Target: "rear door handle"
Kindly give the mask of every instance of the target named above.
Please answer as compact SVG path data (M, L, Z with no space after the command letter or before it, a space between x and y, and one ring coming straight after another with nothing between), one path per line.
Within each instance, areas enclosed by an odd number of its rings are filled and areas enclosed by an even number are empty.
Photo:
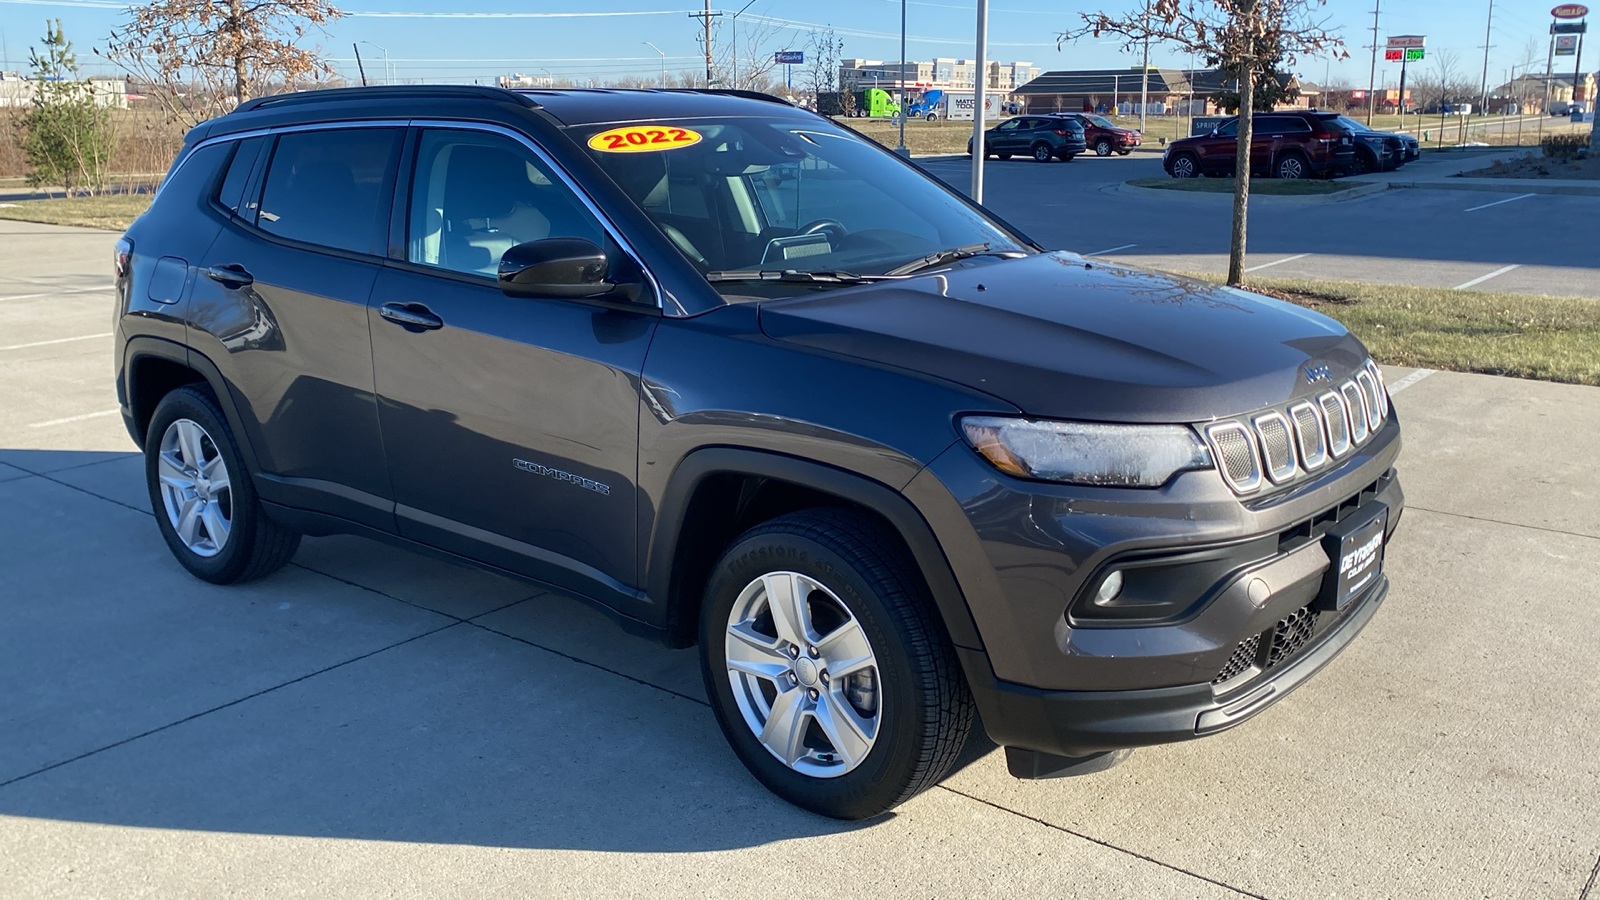
M438 329L444 325L443 321L422 304L412 303L387 303L380 306L379 315L387 320L401 325L408 330L417 332Z
M207 276L228 288L235 289L246 287L253 284L253 276L241 266L236 264L210 266L206 271Z

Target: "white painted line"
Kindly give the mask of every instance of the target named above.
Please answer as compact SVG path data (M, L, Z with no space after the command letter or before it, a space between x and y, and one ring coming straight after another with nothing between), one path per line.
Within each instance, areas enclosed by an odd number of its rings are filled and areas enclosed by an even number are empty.
M1536 196L1536 194L1525 194L1514 197L1498 201L1477 206L1464 210L1464 212L1468 212L1475 211Z
M1302 253L1267 263L1262 264L1244 269L1246 273L1252 272L1267 268L1301 259L1313 255L1310 253Z
M30 428L42 428L120 414L120 409L113 409L29 424Z
M1138 246L1137 244L1128 244L1108 249L1082 255L1088 257L1104 255Z
M1406 376L1391 386L1387 386L1387 393L1392 395L1406 389L1434 373L1434 370L1424 368L1417 370Z
M1457 286L1452 290L1463 290L1474 286L1509 272L1521 266L1521 264L1511 264Z
M0 346L0 351L16 350L87 340L111 337L112 333L97 334L49 340L5 346Z
M77 288L67 289L20 295L16 295L0 297L0 302L13 300L32 299L36 298L114 290L115 284L101 287Z

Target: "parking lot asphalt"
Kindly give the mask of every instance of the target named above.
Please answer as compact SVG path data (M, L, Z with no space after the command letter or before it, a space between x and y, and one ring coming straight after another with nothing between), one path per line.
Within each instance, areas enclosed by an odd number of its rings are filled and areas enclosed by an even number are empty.
M1262 196L1252 196L1247 267L1277 277L1296 277L1577 296L1600 299L1600 253L1594 252L1594 223L1600 216L1600 197L1503 193L1397 188L1338 202ZM1030 159L990 160L985 168L985 204L1049 248L1101 255L1127 264L1184 272L1226 273L1232 205L1227 195L1135 194L1118 189L1128 179L1165 177L1158 154L1145 152L1128 157L1080 157L1069 162L1036 163ZM919 159L921 167L965 193L970 186L971 161L963 156ZM1401 169L1407 176L1424 170L1425 161Z
M256 584L222 589L192 579L170 556L151 520L141 464L116 414L108 332L110 233L0 222L0 609L0 894L8 897L191 896L768 896L793 890L847 897L1513 897L1599 900L1600 842L1600 604L1600 471L1589 462L1600 425L1600 390L1480 376L1388 370L1407 438L1401 469L1410 504L1385 561L1394 589L1365 633L1316 679L1243 727L1200 741L1142 750L1120 767L1096 776L1034 783L1010 779L1002 755L979 738L947 781L880 820L849 825L813 817L769 796L732 757L705 706L693 651L669 651L626 635L581 603L538 587L346 537L307 539L291 567Z

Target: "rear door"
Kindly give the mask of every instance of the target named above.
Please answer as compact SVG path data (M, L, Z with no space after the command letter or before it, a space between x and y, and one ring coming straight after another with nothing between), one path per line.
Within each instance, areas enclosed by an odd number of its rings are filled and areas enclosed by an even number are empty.
M230 169L217 198L231 216L203 259L188 310L190 345L211 360L226 378L258 471L258 486L263 498L295 507L329 513L380 529L393 530L392 503L379 433L366 305L379 269L402 131L399 127L350 127L293 131L241 145L235 161L259 150L266 161L246 183L249 168Z
M608 249L614 270L634 263L609 239L605 227L548 161L524 142L502 133L441 126L414 133L399 246L405 250L379 274L371 305L371 334L380 415L400 534L624 607L634 593L639 376L659 315L652 296L636 310L611 308L555 297L508 297L494 280L501 254L518 243L552 237L582 237Z

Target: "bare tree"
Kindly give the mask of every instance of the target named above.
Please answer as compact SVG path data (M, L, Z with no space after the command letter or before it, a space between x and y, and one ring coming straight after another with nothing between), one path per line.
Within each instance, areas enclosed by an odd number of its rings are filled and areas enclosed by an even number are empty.
M268 84L298 82L335 74L319 50L298 46L308 31L343 16L328 0L153 0L130 10L130 19L111 35L105 55L136 78L162 87L156 95L171 117L198 123L215 114L223 97L239 104L265 91Z
M836 36L832 28L819 32L813 31L808 36L806 46L810 61L802 71L803 84L811 93L821 111L824 94L839 93L839 60L844 44L843 39ZM853 91L840 98L845 112L849 113L853 104Z
M1256 97L1256 80L1278 64L1293 65L1301 55L1331 54L1335 59L1346 57L1341 40L1313 15L1325 4L1325 0L1153 0L1146 8L1127 13L1079 13L1083 24L1058 35L1061 43L1087 36L1114 35L1123 38L1126 52L1147 40L1167 44L1205 58L1208 64L1237 72L1240 97ZM1235 166L1236 174L1228 281L1231 286L1243 283L1246 242L1252 132L1251 104L1244 104L1240 111Z
M736 89L759 90L767 87L767 76L776 66L773 51L786 48L789 43L778 40L784 26L758 17L753 19L741 18L737 27L738 42L722 40L722 19L715 25L713 46L717 49L714 67L719 86Z

